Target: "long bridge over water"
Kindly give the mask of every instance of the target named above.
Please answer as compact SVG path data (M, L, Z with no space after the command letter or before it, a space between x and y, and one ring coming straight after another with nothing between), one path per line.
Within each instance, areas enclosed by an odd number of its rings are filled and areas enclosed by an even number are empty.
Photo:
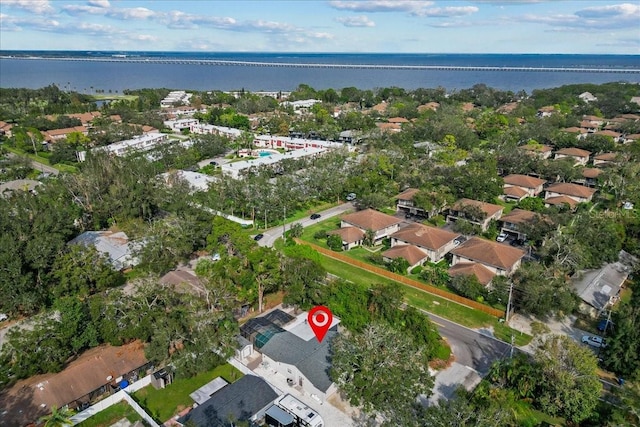
M402 65L380 64L351 64L317 63L273 62L244 61L234 60L202 59L160 58L130 57L105 57L99 58L65 57L0 56L0 59L43 60L49 60L79 62L141 63L160 64L219 66L236 66L290 68L346 69L410 70L419 71L480 71L497 72L501 71L510 72L562 72L605 73L632 74L640 74L640 68L613 68L581 67L527 67L505 66L466 66L444 65Z

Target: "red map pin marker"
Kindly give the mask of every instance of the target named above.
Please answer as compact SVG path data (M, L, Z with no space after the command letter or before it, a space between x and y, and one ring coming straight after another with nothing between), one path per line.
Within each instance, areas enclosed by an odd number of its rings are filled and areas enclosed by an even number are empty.
M319 342L323 342L322 341L330 327L331 327L333 316L331 312L327 307L323 306L317 306L309 311L307 319L310 326Z

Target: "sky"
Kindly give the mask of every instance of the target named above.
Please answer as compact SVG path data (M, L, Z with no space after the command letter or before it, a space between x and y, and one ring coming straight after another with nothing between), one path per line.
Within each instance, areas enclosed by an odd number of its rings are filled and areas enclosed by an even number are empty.
M289 0L285 1L253 0L144 1L128 0L0 0L0 50L71 50L249 52L477 53L640 54L640 0L612 1L588 0L476 0L460 1L378 0L374 1L330 0Z

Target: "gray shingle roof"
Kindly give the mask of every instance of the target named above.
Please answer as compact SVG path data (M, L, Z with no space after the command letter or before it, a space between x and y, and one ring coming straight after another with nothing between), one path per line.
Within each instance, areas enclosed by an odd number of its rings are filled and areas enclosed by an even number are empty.
M326 392L333 382L328 374L331 366L330 353L330 343L337 334L336 326L327 333L327 334L321 343L314 339L306 341L294 334L287 331L275 334L260 350L263 354L276 361L296 366L305 377L319 390Z
M264 379L253 375L246 375L237 381L224 387L215 393L205 402L177 421L184 425L188 420L198 427L230 427L232 421L248 420L258 412L272 403L279 396Z

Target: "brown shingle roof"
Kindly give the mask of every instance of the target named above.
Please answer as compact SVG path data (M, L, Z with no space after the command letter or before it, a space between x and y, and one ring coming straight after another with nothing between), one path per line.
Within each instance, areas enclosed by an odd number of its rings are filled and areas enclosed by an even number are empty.
M451 207L455 210L459 210L463 207L468 205L475 206L479 207L488 217L492 216L504 208L502 206L488 203L470 199L463 198L455 202L455 204Z
M533 152L543 153L552 151L552 147L547 145L541 144L527 144L519 147L521 148L521 149Z
M545 201L546 204L557 205L562 205L567 204L572 208L576 206L578 202L577 202L573 199L567 196L556 196L554 197L546 198Z
M342 221L346 222L363 230L372 230L377 231L403 222L399 219L372 209L366 209L354 213L348 214L342 217Z
M449 268L448 272L449 276L454 277L462 275L475 275L478 280L482 285L487 286L492 280L495 274L481 264L477 263L459 263Z
M579 134L587 133L587 129L580 127L570 127L562 129L562 131L569 133L581 133Z
M602 173L602 169L592 168L584 168L582 172L582 176L585 178L596 178Z
M503 194L514 197L520 198L524 197L528 195L528 192L522 188L521 188L517 186L504 186L503 189Z
M520 187L534 189L545 183L546 181L541 179L525 175L517 174L511 174L504 177L504 183L506 184L515 185Z
M354 227L346 227L335 230L329 231L328 234L335 234L341 237L343 242L350 244L350 243L354 243L360 241L365 237L365 233L358 228Z
M603 130L595 133L596 135L609 136L614 138L618 138L622 135L620 133L610 130Z
M472 237L457 248L452 251L453 254L490 266L506 270L512 268L514 264L524 256L525 252L519 249L506 245L476 237Z
M500 219L501 221L508 222L514 224L525 223L533 220L538 215L534 212L515 208L510 213L503 215Z
M0 407L8 412L0 416L0 424L5 425L24 425L37 420L40 416L50 413L52 406L62 407L79 399L110 382L108 376L114 379L140 367L146 364L147 360L144 353L144 345L137 341L132 343L117 347L111 346L103 346L91 349L85 352L76 360L70 363L68 367L59 373L39 375L18 382L11 388L0 394ZM23 399L19 396L29 396Z
M613 152L609 152L607 153L603 153L598 155L594 157L594 160L611 161L613 161L617 159L618 153Z
M390 123L398 123L396 124L408 123L409 121L409 120L403 117L392 117L394 118L389 118L388 121Z
M416 223L413 223L408 226L403 228L390 236L390 237L415 245L433 250L437 250L446 245L446 244L459 237L461 235L449 231Z
M423 251L417 247L413 245L398 245L393 247L382 253L383 258L384 257L393 259L398 258L403 258L407 260L410 265L414 265L422 261L427 258L427 254Z
M415 188L408 188L398 195L397 194L396 199L401 200L411 201L414 197L420 190Z
M560 154L568 156L579 157L589 157L591 153L591 152L573 147L569 147L571 148L565 148L557 151L556 154Z
M591 197L597 190L593 189L580 185L569 183L558 183L550 185L546 190L549 191L569 196L574 196L578 197L587 198Z

